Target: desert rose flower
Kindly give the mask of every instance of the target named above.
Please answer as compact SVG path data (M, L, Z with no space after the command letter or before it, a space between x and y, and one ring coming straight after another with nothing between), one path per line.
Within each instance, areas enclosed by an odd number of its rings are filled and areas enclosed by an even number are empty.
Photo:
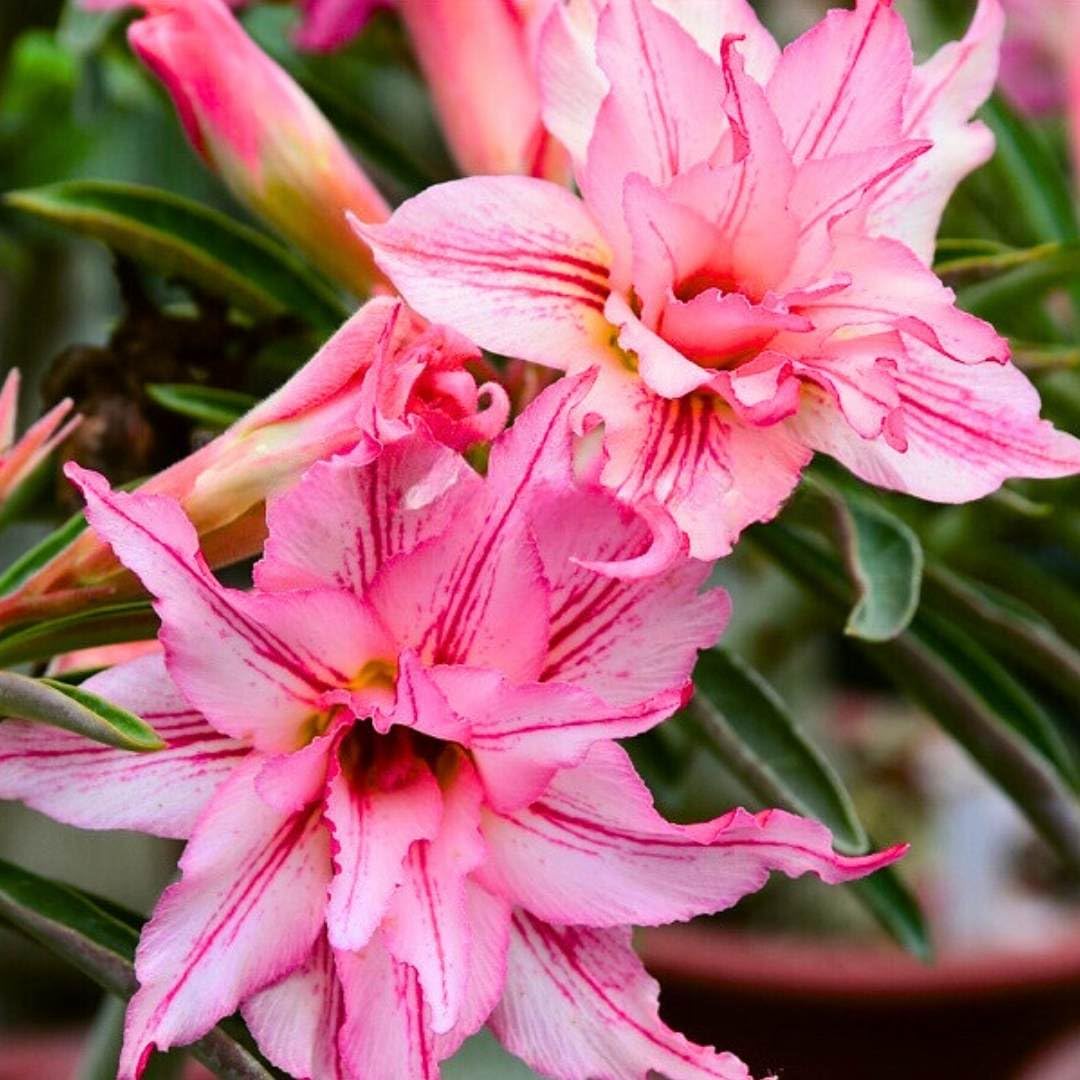
M249 38L222 0L140 0L147 16L131 24L128 34L133 51L166 87L192 145L235 195L299 247L320 268L358 294L366 294L377 276L366 246L347 228L346 210L367 221L381 221L390 213L387 204L350 154L324 116L292 79Z
M630 925L667 923L727 907L763 884L771 869L845 882L892 862L902 850L858 858L838 857L823 826L783 813L733 812L708 823L679 827L660 818L626 754L612 739L648 729L684 701L697 650L715 642L728 617L723 592L700 592L709 566L689 559L659 577L636 577L633 566L652 543L649 526L592 480L574 478L569 415L590 381L579 375L547 389L494 444L486 479L422 431L389 445L372 463L346 455L318 464L269 507L269 538L251 593L222 588L199 556L195 530L170 498L112 492L99 476L68 467L86 496L89 519L156 597L164 651L96 676L86 687L140 711L170 743L161 753L135 757L18 720L0 724L0 792L82 827L136 829L189 839L178 883L166 890L143 935L135 963L140 986L128 1010L119 1080L137 1077L150 1051L192 1041L239 1007L266 1056L297 1077L435 1080L441 1061L486 1022L507 1048L544 1074L577 1080L658 1072L678 1080L748 1080L748 1070L733 1056L689 1043L658 1019L657 988L631 950Z
M993 152L990 132L968 118L992 88L1003 19L996 0L982 0L968 36L914 68L906 26L887 0L860 0L854 11L835 11L781 53L744 1L610 0L597 17L589 3L554 10L541 35L539 57L548 127L572 152L581 198L555 185L528 178L472 178L429 189L400 207L386 226L358 226L384 270L418 312L463 331L485 348L571 371L597 366L601 375L582 411L603 418L608 458L603 480L628 501L654 496L669 508L700 558L724 555L747 524L773 517L815 451L828 452L869 482L947 503L979 498L1010 477L1058 477L1080 469L1080 443L1039 420L1038 394L1009 360L1008 344L987 324L963 312L929 267L940 214L955 184Z
M176 498L200 534L208 560L219 565L257 553L265 535L263 502L270 493L296 482L309 464L332 455L353 450L370 458L377 455L384 444L408 433L421 421L444 443L459 450L494 437L504 427L510 408L505 391L494 381L479 386L467 367L481 358L477 349L453 331L424 324L395 299L377 298L368 302L279 390L203 448L147 481L140 491ZM0 623L14 622L40 610L69 611L124 589L122 569L109 548L90 530L54 558L11 595L0 600Z
M79 416L69 418L72 402L68 400L61 401L30 427L21 437L16 439L18 400L21 379L19 370L13 368L8 373L0 390L0 513L6 503L56 447L62 443L80 422Z

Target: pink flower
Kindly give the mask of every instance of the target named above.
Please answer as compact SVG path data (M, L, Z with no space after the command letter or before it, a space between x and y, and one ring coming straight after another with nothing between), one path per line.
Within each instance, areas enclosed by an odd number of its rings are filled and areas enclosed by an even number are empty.
M212 566L256 554L265 535L263 504L269 494L294 484L311 463L349 450L373 458L385 443L412 432L420 422L445 444L459 450L494 437L506 423L510 409L505 391L495 382L478 385L467 367L480 359L478 350L451 330L425 325L396 300L376 297L360 309L288 383L209 444L148 481L140 491L176 498L197 529ZM71 611L122 592L121 568L109 548L92 532L86 532L0 604L0 624L18 621L43 610Z
M360 295L366 294L377 276L367 249L348 228L345 217L347 210L365 221L382 221L390 209L349 153L323 115L291 78L249 38L221 0L140 0L148 15L130 26L128 34L133 51L166 86L192 144L241 201L252 208L308 255L316 265Z
M332 51L344 46L360 32L375 11L393 5L393 0L299 0L304 18L296 33L296 42L303 48L316 52Z
M15 720L0 725L0 792L84 828L131 828L189 839L178 883L167 889L144 933L135 962L140 986L129 1008L119 1080L136 1078L151 1048L191 1042L239 1006L266 1056L296 1077L431 1080L464 1039L486 1023L510 1050L547 1075L583 1080L599 1076L748 1079L738 1059L687 1042L658 1019L657 990L630 948L630 924L661 924L728 907L777 870L840 882L862 876L900 857L901 848L862 858L838 857L823 826L783 813L734 812L702 825L674 826L659 816L625 752L612 740L647 729L680 706L698 649L715 642L729 615L723 592L700 593L708 565L688 559L661 577L633 577L634 563L651 542L649 527L595 483L574 480L569 413L589 387L585 376L564 380L543 393L493 447L486 480L423 432L389 445L375 461L349 454L315 465L293 490L271 501L267 546L250 593L219 586L198 553L196 532L172 499L111 492L101 478L71 466L68 473L86 494L89 519L156 597L165 651L98 675L86 687L136 709L170 742L161 753L136 757Z
M1008 359L1008 344L987 324L963 312L929 268L939 217L955 184L993 152L990 132L967 119L992 86L1003 17L995 0L983 0L967 37L915 69L905 25L886 0L860 0L855 11L835 11L781 53L743 0L699 4L684 0L611 0L596 18L587 4L555 11L543 30L539 57L548 127L571 151L582 198L542 180L475 177L430 189L399 208L387 225L357 229L372 245L379 264L419 313L456 327L485 348L571 371L597 366L601 375L583 410L604 419L607 455L603 480L628 501L654 496L668 507L701 559L725 554L747 524L773 517L815 450L832 454L866 481L938 501L977 499L1011 476L1062 476L1080 468L1080 443L1038 420L1038 394Z
M67 419L73 403L68 398L55 406L28 429L20 438L16 439L16 430L20 376L19 370L13 368L8 373L0 390L0 514L6 503L45 460L71 433L82 419L77 416Z

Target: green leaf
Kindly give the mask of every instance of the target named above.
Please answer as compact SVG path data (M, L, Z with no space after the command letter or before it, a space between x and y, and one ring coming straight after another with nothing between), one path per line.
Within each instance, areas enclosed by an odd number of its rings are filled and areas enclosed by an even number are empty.
M5 596L14 591L34 574L74 541L87 527L85 515L79 511L11 564L0 576L0 596Z
M878 642L892 640L905 630L914 616L919 604L924 558L921 544L917 536L906 524L877 504L847 492L842 492L815 479L815 485L826 492L833 507L845 563L856 593L856 600L845 625L845 634L867 641Z
M906 950L925 962L932 961L933 951L925 917L917 900L894 867L890 866L858 881L849 883L846 887L856 894L894 938Z
M225 429L256 405L258 398L241 392L192 384L159 384L148 384L145 388L148 395L155 403L167 410L189 418L212 428Z
M0 918L69 962L107 990L127 1000L136 988L133 959L141 924L139 917L73 888L48 880L0 859ZM228 1018L192 1046L191 1053L219 1076L239 1080L285 1080L285 1075L263 1060L243 1025L235 1018Z
M1021 268L1044 266L1071 249L1073 245L1052 241L1024 249L1009 248L954 255L935 264L934 271L948 285L957 288L999 277Z
M73 732L110 746L133 751L152 751L164 748L165 744L153 729L137 716L80 687L47 678L37 679L12 672L0 672L0 716L41 722Z
M133 601L76 613L15 628L0 635L0 667L43 660L58 654L84 648L146 640L156 636L160 623L148 601Z
M998 93L982 109L983 118L996 137L996 153L991 166L1011 195L1010 202L1016 213L1025 218L1033 239L1044 241L1070 241L1080 238L1070 182L1052 150L1033 124L1017 115Z
M1053 289L1074 284L1080 275L1080 243L1071 241L1066 243L1050 242L1033 249L985 259L963 260L940 267L938 271L955 281L962 277L985 276L985 280L960 288L957 301L965 310L987 319L1001 319L1018 312Z
M839 849L853 855L868 851L868 839L847 792L831 765L797 725L780 696L763 677L738 656L720 647L701 653L693 678L699 695L703 695L712 708L701 709L701 699L688 715L701 740L765 805L781 805L793 812L820 820L832 831Z
M919 704L980 764L986 773L1016 802L1039 832L1070 865L1080 866L1080 803L1076 800L1076 765L1052 721L1024 688L991 656L955 626L926 611L919 611L908 630L891 642L863 645L865 653L896 686ZM803 529L775 522L748 535L797 581L820 597L831 600L839 615L851 601L851 590L838 559L819 538Z
M105 181L76 180L8 194L4 200L14 208L95 239L163 273L184 278L257 317L292 314L321 329L334 330L348 314L337 295L300 260L270 237L193 201L159 189Z
M965 577L942 566L933 565L927 569L927 602L941 614L953 613L983 646L994 652L1003 652L1037 676L1057 686L1069 700L1080 701L1080 652L1061 636L1049 621L1028 605L1008 594Z

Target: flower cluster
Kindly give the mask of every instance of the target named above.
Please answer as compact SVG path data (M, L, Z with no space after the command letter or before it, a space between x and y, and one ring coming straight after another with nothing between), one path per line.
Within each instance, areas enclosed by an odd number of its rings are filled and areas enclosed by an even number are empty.
M167 747L141 756L17 719L0 724L0 792L81 828L123 828L187 840L178 881L166 890L140 940L119 1076L137 1079L153 1051L191 1043L239 1008L265 1057L293 1076L318 1080L435 1080L441 1062L484 1025L538 1073L564 1079L749 1080L736 1057L688 1042L659 1019L656 987L631 949L630 931L727 909L777 871L848 882L894 862L903 847L858 857L838 855L824 826L779 810L677 826L663 819L619 740L653 729L688 701L697 653L716 644L730 616L727 594L705 582L747 526L776 515L814 452L829 453L866 481L937 501L973 500L1010 479L1080 472L1080 443L1039 419L1039 400L994 328L961 310L930 267L937 224L954 186L993 152L990 133L970 118L994 84L1003 20L997 0L982 0L967 37L915 67L906 27L888 0L858 0L781 51L744 0L400 1L399 6L465 178L428 189L392 212L311 101L247 36L223 0L144 0L128 34L136 54L166 84L193 145L233 191L349 290L379 290L288 384L214 441L129 494L72 463L65 471L84 496L90 530L3 601L0 613L146 590L161 621L159 644L92 677L84 686L154 725ZM374 3L305 3L300 43L324 49L355 33ZM480 348L566 374L525 394ZM224 587L211 568L258 553L251 589Z

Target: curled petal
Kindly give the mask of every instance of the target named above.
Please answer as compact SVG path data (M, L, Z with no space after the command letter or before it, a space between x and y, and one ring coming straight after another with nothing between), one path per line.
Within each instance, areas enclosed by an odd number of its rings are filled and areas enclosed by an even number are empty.
M484 832L490 854L483 873L487 884L545 921L596 926L659 925L724 910L763 886L773 870L794 877L811 872L830 884L856 880L897 860L907 848L897 847L878 854L851 858L834 853L830 833L816 822L776 810L754 815L738 809L709 822L686 826L669 823L654 810L651 796L624 751L613 742L597 743L580 765L559 773L536 803L508 815L485 813ZM545 874L535 874L535 866L545 866Z

